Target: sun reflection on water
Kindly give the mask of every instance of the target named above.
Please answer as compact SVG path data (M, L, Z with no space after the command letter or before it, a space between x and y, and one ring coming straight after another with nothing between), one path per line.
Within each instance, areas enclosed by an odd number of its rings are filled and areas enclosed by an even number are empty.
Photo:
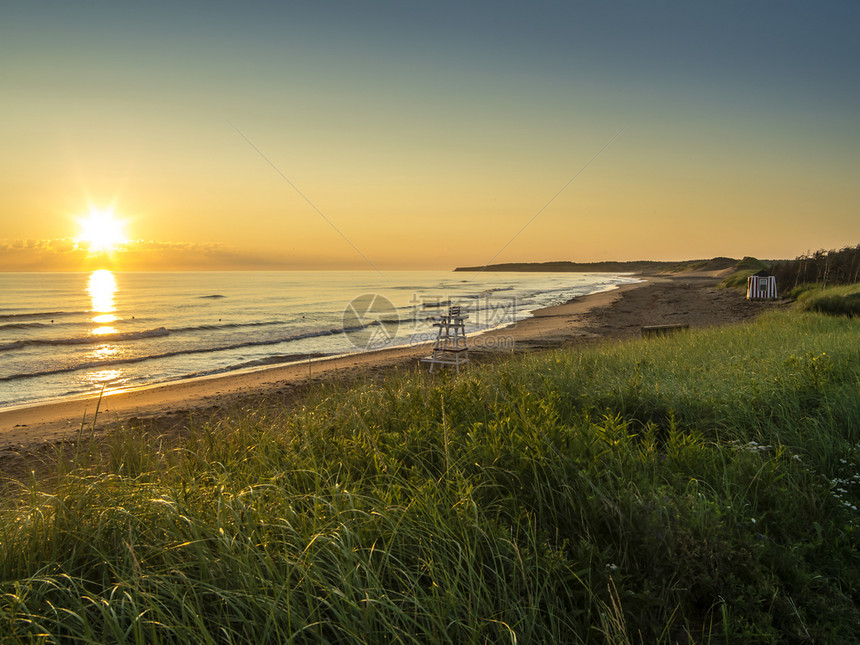
M94 360L104 360L114 358L121 355L119 348L113 345L106 344L99 346L90 352L88 357Z
M102 314L115 312L114 297L116 290L116 281L111 271L102 269L95 271L90 275L87 289L90 295L92 302L92 311Z
M84 378L88 385L92 386L105 385L117 385L125 382L123 371L120 369L104 369L87 373Z
M87 288L92 304L91 310L95 315L91 320L98 324L104 324L116 321L114 295L117 289L116 281L112 272L108 270L97 270L90 275ZM98 335L116 333L116 329L112 327L98 327L91 332Z
M110 270L97 270L90 275L87 285L87 291L91 299L92 322L98 325L91 330L91 335L100 336L119 333L117 328L109 324L120 319L116 314L115 295L117 291L116 279ZM126 381L124 370L120 368L108 368L89 372L83 377L85 382L91 386L118 385ZM98 346L90 351L88 359L96 361L109 361L122 355L121 346L107 342Z

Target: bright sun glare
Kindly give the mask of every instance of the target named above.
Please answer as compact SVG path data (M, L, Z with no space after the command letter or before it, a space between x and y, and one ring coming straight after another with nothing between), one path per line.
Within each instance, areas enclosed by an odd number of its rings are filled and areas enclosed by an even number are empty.
M117 246L126 241L126 236L124 230L124 222L117 219L112 210L101 210L91 209L88 217L78 222L81 227L81 231L77 239L88 244L89 251L95 253L116 251Z

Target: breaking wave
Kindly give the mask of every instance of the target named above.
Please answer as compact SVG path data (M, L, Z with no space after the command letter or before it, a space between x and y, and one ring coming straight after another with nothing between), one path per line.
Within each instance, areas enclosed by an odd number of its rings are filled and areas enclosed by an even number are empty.
M54 311L54 312L17 313L15 314L0 314L0 321L13 320L43 319L53 317L60 317L78 315L86 315L88 312L83 311L79 312Z
M90 361L39 371L12 374L5 376L0 376L0 381L9 381L24 378L35 377L68 372L105 367L122 364L137 363L145 361L184 355L211 353L257 346L271 345L311 338L329 336L340 333L358 331L376 323L367 324L348 328L309 332L279 338L260 340L253 340L225 345L182 349L133 357L120 358Z
M32 346L57 345L75 345L98 344L108 342L116 342L166 336L171 333L165 326L153 329L131 332L125 332L77 337L20 340L5 344L0 346L0 351L15 349Z

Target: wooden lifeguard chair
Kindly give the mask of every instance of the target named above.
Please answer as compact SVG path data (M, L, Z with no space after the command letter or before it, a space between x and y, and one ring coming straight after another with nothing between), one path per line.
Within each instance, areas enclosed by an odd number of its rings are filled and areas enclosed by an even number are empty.
M460 306L450 306L447 315L440 315L437 322L432 324L439 328L432 355L421 359L421 362L430 364L430 373L438 365L446 366L451 365L459 372L459 366L469 362L468 349L466 342L464 321L468 316L462 315Z

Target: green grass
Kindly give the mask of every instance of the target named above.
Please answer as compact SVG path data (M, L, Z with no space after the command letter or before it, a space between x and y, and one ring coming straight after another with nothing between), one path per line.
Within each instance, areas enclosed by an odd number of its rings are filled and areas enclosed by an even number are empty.
M759 270L751 269L737 271L725 277L719 285L723 288L746 289L748 278L756 274Z
M746 257L736 263L733 272L724 278L720 285L723 288L746 289L748 277L755 275L762 270L770 268L768 264L753 257Z
M759 271L765 269L769 269L772 263L765 262L753 257L747 256L737 263L736 268L739 270L746 270Z
M850 317L860 314L860 282L855 284L824 288L820 285L810 284L801 285L792 292L792 297L796 298L798 308L803 311L811 311L834 315L846 315Z
M472 368L462 375L407 373L349 388L329 386L294 408L241 409L193 426L179 447L127 426L116 429L106 452L81 445L49 492L27 485L0 518L0 632L6 642L198 642L491 643L756 642L857 642L860 637L858 534L860 521L860 335L853 319L783 311L746 325L576 350L560 350Z

